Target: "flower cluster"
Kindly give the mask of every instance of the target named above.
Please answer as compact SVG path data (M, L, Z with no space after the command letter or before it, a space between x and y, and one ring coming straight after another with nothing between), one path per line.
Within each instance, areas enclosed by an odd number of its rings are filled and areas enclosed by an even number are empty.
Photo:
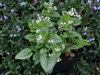
M82 19L80 15L77 13L75 8L72 8L71 10L67 12L68 11L62 11L63 16L65 13L75 17L79 17L77 18Z
M41 17L39 17L36 21L36 22L38 25L40 21L41 23Z

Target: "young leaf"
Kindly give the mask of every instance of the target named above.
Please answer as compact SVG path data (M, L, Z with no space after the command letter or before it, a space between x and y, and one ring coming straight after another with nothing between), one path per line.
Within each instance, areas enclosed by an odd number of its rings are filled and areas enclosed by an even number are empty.
M56 63L56 59L52 57L50 57L46 54L44 54L40 56L40 62L42 67L46 73L50 71L54 66Z
M32 34L28 34L24 37L30 41L34 41L35 40L35 36Z
M15 56L15 59L27 59L32 56L33 53L32 52L29 48L26 48L22 50Z
M76 26L80 25L81 24L81 20L77 18L73 18L73 25Z
M45 49L41 49L40 52L42 54L46 53L48 51Z
M51 34L50 37L54 39L54 43L58 43L62 41L61 37L59 35L55 34Z

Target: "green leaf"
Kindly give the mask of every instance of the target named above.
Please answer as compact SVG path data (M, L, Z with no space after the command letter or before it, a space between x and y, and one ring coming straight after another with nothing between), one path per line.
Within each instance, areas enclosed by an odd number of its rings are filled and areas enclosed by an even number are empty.
M40 52L42 54L46 53L48 51L45 49L41 49Z
M42 10L42 14L46 16L48 16L48 14L46 10Z
M82 23L80 19L76 18L73 18L73 25L76 26L80 25Z
M55 58L56 58L60 57L61 53L60 51L53 51L53 54Z
M50 38L54 39L54 43L58 43L62 41L61 37L59 35L55 34L51 34L50 37Z
M34 20L28 20L28 27L29 27L31 32L35 32L34 25L35 21L34 23Z
M50 14L50 16L55 17L60 17L60 14L58 12L54 11L53 10Z
M35 64L34 62L35 65L39 64L40 60L40 53L37 53L33 55L33 60L35 60Z
M40 56L40 62L42 67L46 73L50 71L55 65L56 63L56 59L47 55L48 54L44 54Z
M27 48L26 48L22 50L15 56L15 59L27 59L32 56L33 53L32 53L31 49Z
M28 34L24 37L30 41L34 41L35 40L35 36L32 34Z
M60 34L63 38L67 38L68 34L67 36L67 32L64 32Z
M55 43L47 43L44 45L48 48L51 48L55 46L56 46L58 45L54 42Z

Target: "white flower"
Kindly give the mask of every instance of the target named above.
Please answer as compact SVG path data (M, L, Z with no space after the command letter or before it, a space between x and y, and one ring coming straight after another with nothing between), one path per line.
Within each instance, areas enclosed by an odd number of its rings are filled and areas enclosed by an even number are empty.
M49 21L50 19L50 17L45 17L45 20Z
M49 54L50 57L53 57L53 54Z
M63 61L61 59L57 59L57 62Z
M54 41L54 39L50 38L52 39L48 40L48 43L53 43Z
M43 38L40 34L37 39L37 41L42 39Z
M41 23L41 17L39 17L36 21L37 25L40 21Z
M65 44L62 44L63 49L65 49Z
M60 24L65 24L63 25L67 24L65 22L61 22Z
M36 30L36 33L39 33L40 32L40 28L39 30Z
M74 22L72 21L68 21L69 24L72 24Z
M56 51L60 51L62 49L56 48L55 49Z
M53 10L57 10L57 7L55 6L54 5Z

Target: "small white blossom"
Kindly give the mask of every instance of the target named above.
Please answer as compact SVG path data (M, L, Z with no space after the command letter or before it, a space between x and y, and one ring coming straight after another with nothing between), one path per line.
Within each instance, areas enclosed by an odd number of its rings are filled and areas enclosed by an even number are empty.
M68 21L69 24L72 24L74 22L72 21Z
M49 9L47 12L50 13Z
M53 5L53 2L49 2L49 5Z
M49 54L50 57L53 57L53 54Z
M39 17L36 21L37 25L40 21L41 23L41 17Z
M54 5L53 10L57 10L57 7L55 6Z
M45 17L45 20L49 21L50 19L50 17Z
M62 49L56 48L55 49L56 51L60 51Z
M36 30L36 33L39 33L40 32L40 28L39 30Z
M50 38L52 39L48 40L48 43L53 43L54 41L54 39Z
M37 41L42 39L43 38L40 34L37 39Z
M62 28L60 26L57 28Z
M52 9L52 7L49 7L49 9Z
M65 44L62 44L63 49L65 49Z
M57 59L57 62L63 61L61 59Z
M61 22L60 24L64 24L65 25L67 23L63 22L65 23Z

